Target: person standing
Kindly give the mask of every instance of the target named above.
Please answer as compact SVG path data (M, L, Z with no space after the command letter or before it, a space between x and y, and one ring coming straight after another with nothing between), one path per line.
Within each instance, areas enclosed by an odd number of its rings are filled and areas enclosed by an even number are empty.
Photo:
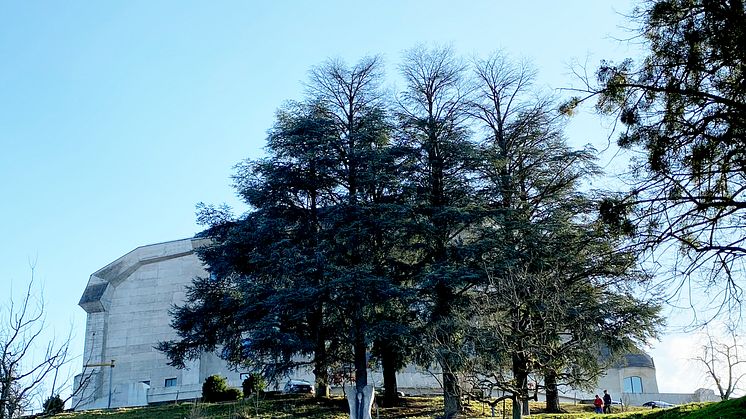
M595 395L595 398L593 403L595 410L594 408L595 413L602 413L603 400L598 396L600 395Z
M606 389L602 392L604 392L603 401L603 413L611 413L612 399L611 395L610 395Z

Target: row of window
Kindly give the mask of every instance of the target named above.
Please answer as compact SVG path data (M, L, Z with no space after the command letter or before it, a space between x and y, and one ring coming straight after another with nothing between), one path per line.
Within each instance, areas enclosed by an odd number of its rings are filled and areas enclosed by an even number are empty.
M164 380L164 387L175 387L177 384L177 378L168 378ZM146 381L141 381L141 383L146 384L144 385L150 386L152 381L148 380L144 380Z

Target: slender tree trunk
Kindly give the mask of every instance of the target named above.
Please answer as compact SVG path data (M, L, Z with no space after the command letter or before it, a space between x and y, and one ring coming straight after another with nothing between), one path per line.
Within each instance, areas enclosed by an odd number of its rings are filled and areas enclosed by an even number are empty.
M364 388L368 385L367 376L367 346L365 340L364 327L362 317L362 313L358 313L355 317L354 323L353 342L355 373L356 388L358 392L362 392ZM358 305L358 311L362 310Z
M546 402L546 411L549 413L561 413L561 410L559 402L559 393L557 385L557 375L555 371L548 371L545 375L544 382L545 380Z
M316 393L316 398L329 398L329 381L327 363L326 344L323 336L319 333L317 336L315 352L315 360L314 369Z
M2 383L0 383L1 390L0 397L0 419L10 418L10 414L6 415L10 409L12 404L11 397L12 380L10 380L10 374L6 372L4 377L0 377L2 379Z
M357 336L355 336L354 353L355 374L356 380L355 378L356 387L358 392L362 391L368 384L367 375L367 368L366 345L364 344L364 340Z
M518 393L514 393L512 400L512 419L521 419L523 416L523 403L521 395Z
M517 353L512 355L512 364L513 362L512 372L517 390L514 394L513 401L514 405L513 410L513 418L519 418L523 415L527 415L530 414L528 402L528 367L526 359L519 353ZM515 416L517 407L518 408L519 416Z
M380 346L382 349L382 364L384 385L385 391L384 393L383 404L388 407L399 406L399 401L398 390L396 372L397 372L396 355L393 348L389 342L382 342Z
M354 405L355 413L353 417L357 419L363 419L366 415L370 415L370 411L365 412L365 408L363 401L365 392L365 388L368 384L367 375L367 346L365 340L365 328L363 323L362 310L360 302L356 309L357 312L353 321L353 346L355 371L356 397Z
M461 399L461 390L456 376L458 366L454 360L453 351L457 348L452 328L447 325L447 319L451 316L452 310L451 306L454 296L453 291L441 280L435 287L436 301L436 311L432 322L436 325L436 341L442 346L438 349L439 355L439 362L442 370L443 382L445 418L451 418L462 411ZM445 260L445 246L440 241L434 258L438 261Z
M315 340L314 354L315 356L314 368L316 395L317 398L329 398L329 377L326 344L326 337L323 332L324 326L324 297L317 304L313 317ZM311 213L311 227L313 231L313 246L317 247L316 240L318 236L318 223L317 191L312 189L310 193L311 203L310 207ZM323 281L322 268L317 266L316 282L321 285ZM315 162L312 161L310 173L313 177L317 177Z
M445 418L452 418L461 412L462 408L461 399L461 390L456 375L452 372L448 371L444 367L443 377Z

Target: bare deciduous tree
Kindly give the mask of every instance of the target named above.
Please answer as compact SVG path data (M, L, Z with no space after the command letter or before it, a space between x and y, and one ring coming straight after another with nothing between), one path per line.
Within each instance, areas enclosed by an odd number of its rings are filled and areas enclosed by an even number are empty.
M743 345L739 344L738 337L734 331L730 331L728 341L720 340L708 331L706 335L706 342L702 347L701 354L693 359L704 366L708 378L713 380L718 390L721 400L727 400L731 398L735 391L739 390L739 384L746 374L746 369L740 366L746 365L746 358L743 358Z
M19 303L11 297L0 318L0 419L9 419L18 417L26 410L30 408L33 400L43 389L44 380L53 376L68 362L68 350L71 338L69 333L61 342L54 339L44 342L45 320L45 308L43 299L35 297L33 286L33 266L32 277Z

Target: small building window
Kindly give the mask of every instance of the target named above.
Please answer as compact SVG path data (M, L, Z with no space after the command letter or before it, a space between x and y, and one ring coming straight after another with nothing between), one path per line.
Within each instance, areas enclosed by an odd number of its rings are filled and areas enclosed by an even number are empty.
M166 379L165 380L165 384L164 382L165 387L175 387L177 384L177 379L175 378L168 378Z
M141 383L147 386L150 386L151 383L150 380L144 380L146 381L141 381Z
M643 389L641 377L637 376L632 376L624 378L624 392L627 393L638 394L643 393Z

